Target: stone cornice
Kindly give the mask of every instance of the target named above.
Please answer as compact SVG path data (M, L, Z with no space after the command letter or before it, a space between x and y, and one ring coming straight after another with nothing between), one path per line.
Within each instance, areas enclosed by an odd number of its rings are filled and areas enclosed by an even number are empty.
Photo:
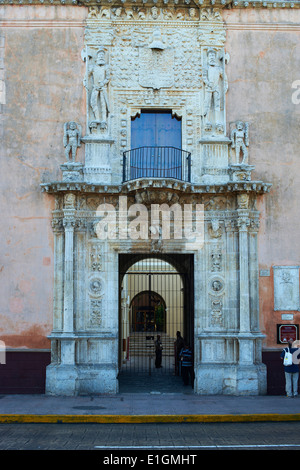
M272 184L259 181L237 182L230 182L222 184L194 184L173 180L150 180L142 179L118 185L106 185L94 183L78 182L62 182L58 181L54 182L41 184L42 191L46 192L50 194L69 192L88 193L107 195L109 194L120 195L129 194L143 189L156 190L170 190L179 191L183 194L220 194L242 192L250 192L258 194L269 193Z
M0 0L0 5L16 5L20 6L27 5L32 5L36 6L43 5L52 6L61 5L81 7L93 7L97 6L118 7L138 7L140 6L147 7L155 6L159 8L162 7L184 7L188 8L192 7L207 8L230 9L240 8L247 9L253 8L286 9L300 8L300 0L289 0L285 1L279 0L271 1L273 0L141 0L132 0L128 1L124 0L118 0L116 3L111 0Z

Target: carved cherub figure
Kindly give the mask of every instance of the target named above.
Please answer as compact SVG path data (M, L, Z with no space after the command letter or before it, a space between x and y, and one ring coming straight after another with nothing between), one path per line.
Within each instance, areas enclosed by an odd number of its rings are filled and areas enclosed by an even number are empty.
M239 164L240 162L240 153L242 152L243 157L241 163L242 164L246 164L248 159L248 151L247 147L249 146L249 131L248 133L249 125L247 122L238 121L236 124L236 128L232 130L231 135L231 140L232 148L235 149L236 159L236 163Z
M63 142L65 149L65 153L67 161L75 162L76 152L77 152L77 148L81 146L81 126L75 122L71 121L64 124L64 133ZM70 152L71 154L71 160L70 157Z

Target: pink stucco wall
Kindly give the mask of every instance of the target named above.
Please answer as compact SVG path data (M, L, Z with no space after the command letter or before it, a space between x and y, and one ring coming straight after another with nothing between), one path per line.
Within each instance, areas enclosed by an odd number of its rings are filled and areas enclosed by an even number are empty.
M277 347L276 324L282 323L281 312L274 312L273 283L273 275L272 266L291 266L300 265L300 223L299 210L300 188L299 136L300 122L300 104L292 104L292 94L296 91L292 87L293 82L300 79L300 10L239 9L225 12L224 17L227 27L227 36L226 49L231 58L227 68L229 87L227 99L227 116L228 122L240 119L250 122L250 163L256 166L253 178L272 183L272 188L269 194L259 199L258 208L261 212L261 222L259 236L259 263L261 269L270 269L270 277L260 277L260 307L262 332L267 335L265 347ZM289 323L300 323L300 316L299 312L294 312L294 320Z
M72 120L85 124L85 91L83 86L84 66L80 56L84 43L84 20L88 10L82 7L52 6L1 6L1 31L5 88L5 102L1 107L0 117L3 127L3 138L0 151L1 165L1 183L0 204L2 216L0 254L0 337L10 348L49 348L47 336L52 330L53 240L51 225L52 198L40 191L41 181L61 179L59 165L65 161L62 142L64 122ZM300 78L300 10L233 10L224 11L223 16L227 26L226 50L231 55L227 69L229 88L227 99L227 121L245 120L250 122L250 163L257 166L253 177L273 184L271 193L259 199L258 208L261 212L261 224L259 236L259 263L261 269L271 269L271 276L260 278L261 329L267 335L265 347L276 347L276 323L280 323L281 313L273 311L273 265L300 265L300 220L298 206L300 195L299 148L300 106L292 103L292 83ZM299 313L295 312L294 323L300 322ZM83 158L82 148L79 153L79 160Z
M51 212L54 200L40 190L40 183L44 180L53 180L61 178L59 165L65 161L63 143L63 122L71 120L84 121L85 109L85 95L82 81L84 66L80 56L83 45L85 8L55 7L37 7L1 6L1 35L4 40L4 51L5 103L2 107L3 131L0 154L1 160L1 186L0 201L2 221L1 226L0 263L0 337L10 348L49 348L48 336L52 329L53 247L53 240L51 224Z

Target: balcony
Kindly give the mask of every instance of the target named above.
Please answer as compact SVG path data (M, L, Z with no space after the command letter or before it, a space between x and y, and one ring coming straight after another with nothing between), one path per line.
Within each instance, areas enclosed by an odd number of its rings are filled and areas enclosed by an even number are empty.
M133 149L123 152L123 182L134 180L140 178L170 178L182 181L189 182L191 181L191 153L175 147L159 146L147 146Z

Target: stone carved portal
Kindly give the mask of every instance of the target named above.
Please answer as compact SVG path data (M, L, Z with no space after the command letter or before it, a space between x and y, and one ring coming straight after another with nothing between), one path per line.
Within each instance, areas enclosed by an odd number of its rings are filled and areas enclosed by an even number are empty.
M152 255L193 257L193 315L189 336L194 346L195 394L257 394L266 392L266 372L261 360L262 335L259 328L257 238L259 214L256 208L256 197L269 191L269 184L251 180L248 126L240 125L238 119L231 135L227 136L225 106L227 88L226 69L229 57L225 50L225 30L220 11L212 9L172 5L119 7L103 2L101 7L90 7L85 30L85 46L82 57L86 65L84 84L87 93L86 130L81 140L85 145L85 164L68 161L62 165L62 181L42 184L43 189L54 195L56 203L52 222L55 241L54 316L51 338L52 358L47 370L46 391L50 394L74 395L117 392L120 361L119 282L119 256ZM141 175L137 180L122 181L122 152L130 149L131 119L144 109L170 110L182 119L182 148L192 155L192 172L190 182L172 178L148 178ZM190 207L193 220L202 212L202 243L193 244L190 239L182 237L164 237L162 228L154 226L149 218L151 205L166 203L182 215L186 207ZM138 227L136 208L147 212L148 223L143 219L143 236L129 237L128 226ZM105 230L100 231L103 218L109 214L111 218ZM181 218L171 219L171 226ZM105 211L99 209L104 203Z

